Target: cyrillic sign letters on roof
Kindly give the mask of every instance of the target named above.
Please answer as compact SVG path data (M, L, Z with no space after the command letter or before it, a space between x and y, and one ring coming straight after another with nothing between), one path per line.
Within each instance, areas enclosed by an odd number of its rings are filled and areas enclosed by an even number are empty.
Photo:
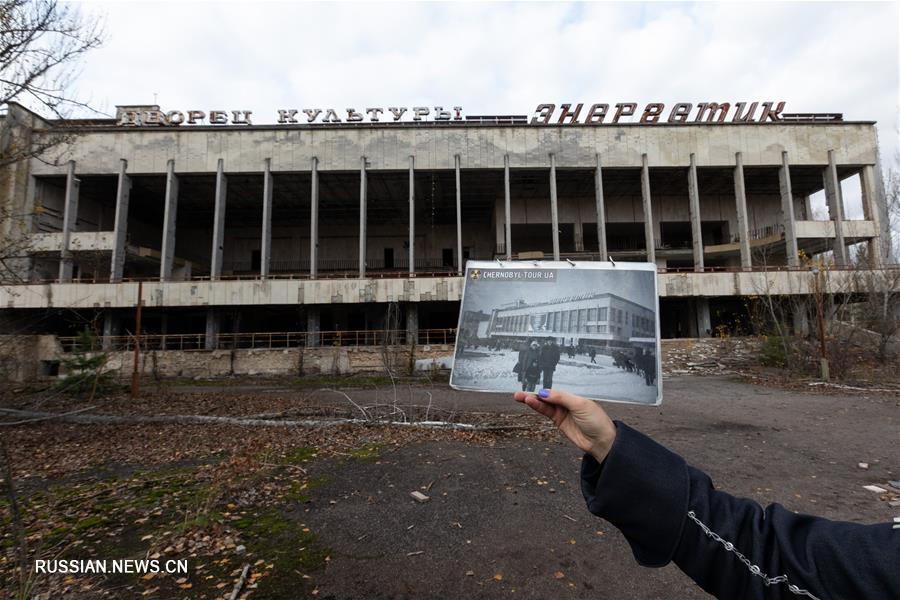
M275 117L275 125L311 124L316 125L373 123L423 122L446 123L487 122L513 119L517 123L535 125L601 125L625 123L655 124L660 123L758 123L782 121L782 113L785 107L785 101L724 102L676 103L667 111L665 103L648 103L640 110L637 102L559 104L544 103L537 106L530 120L523 116L483 117L463 117L461 106L455 106L448 110L441 106L431 107L372 107L361 110L350 108L339 110L331 108L277 109ZM156 106L129 106L120 108L117 122L118 126L254 125L251 110L181 110L163 111Z

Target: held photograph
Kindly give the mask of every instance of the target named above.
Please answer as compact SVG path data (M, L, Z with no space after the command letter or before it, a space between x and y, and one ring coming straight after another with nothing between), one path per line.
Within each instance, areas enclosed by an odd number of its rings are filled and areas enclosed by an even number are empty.
M650 263L568 262L539 261L505 262L469 261L467 265L456 347L450 385L456 389L488 392L537 391L543 388L558 388L596 400L656 405L662 401L656 268Z

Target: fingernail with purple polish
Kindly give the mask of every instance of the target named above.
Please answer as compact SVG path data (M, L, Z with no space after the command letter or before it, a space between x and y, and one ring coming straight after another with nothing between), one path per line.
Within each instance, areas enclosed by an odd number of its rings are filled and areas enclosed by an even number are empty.
M542 398L548 398L551 392L547 389L541 389L538 393L538 395Z

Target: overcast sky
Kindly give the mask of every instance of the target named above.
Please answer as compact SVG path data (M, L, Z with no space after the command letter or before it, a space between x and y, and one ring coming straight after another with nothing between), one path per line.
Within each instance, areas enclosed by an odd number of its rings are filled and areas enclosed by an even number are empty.
M893 165L898 147L898 113L900 106L900 49L898 45L898 2L500 3L426 3L360 4L257 2L84 2L83 11L104 16L109 39L103 47L87 56L78 85L80 96L110 115L118 104L159 103L164 110L252 109L254 122L274 123L277 108L353 108L400 106L462 106L466 114L531 114L538 103L674 102L786 100L786 112L843 112L845 119L878 121L883 163Z
M159 102L165 109L252 109L258 121L273 122L277 108L461 105L468 114L531 113L538 102L673 102L786 100L788 112L837 111L849 119L878 120L884 146L896 150L899 96L898 2L608 3L434 3L354 4L271 2L86 2L83 10L105 16L108 41L87 57L78 90L108 113L118 104Z

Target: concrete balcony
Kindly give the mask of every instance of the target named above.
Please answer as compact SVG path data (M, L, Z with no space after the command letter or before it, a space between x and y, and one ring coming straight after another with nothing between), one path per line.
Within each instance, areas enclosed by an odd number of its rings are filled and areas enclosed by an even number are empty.
M100 232L70 232L69 250L74 252L85 251L104 251L111 252L114 245L114 231L102 231ZM63 236L62 232L32 234L30 240L30 251L34 253L57 253L63 251Z
M835 234L834 221L796 221L796 232L798 239L807 238L834 238ZM842 222L844 236L847 241L860 241L874 237L879 234L873 221L869 220L846 220Z
M405 302L460 301L464 279L454 276L405 277L354 279L277 278L211 281L207 279L171 282L143 281L142 297L146 307L249 306L315 304L347 304ZM712 297L811 294L815 284L814 277L808 270L793 270L777 267L764 270L725 270L699 273L689 272L662 272L658 275L659 297ZM129 281L118 283L52 283L6 286L0 289L0 308L122 308L135 306L138 295L138 282ZM826 293L845 293L854 290L858 271L851 269L834 269L821 276L820 284ZM875 271L877 280L890 287L900 266L894 265Z

